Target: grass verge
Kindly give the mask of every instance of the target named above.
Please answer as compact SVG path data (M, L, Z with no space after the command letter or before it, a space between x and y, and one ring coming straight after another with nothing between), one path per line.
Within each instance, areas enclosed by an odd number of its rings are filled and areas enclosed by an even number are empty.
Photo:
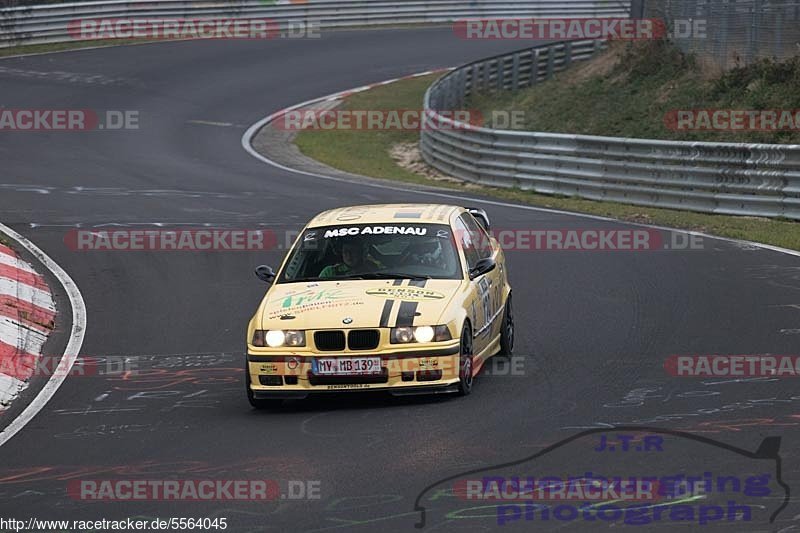
M506 189L469 185L473 191L501 199L555 209L605 216L622 220L699 231L720 236L759 242L800 251L800 223L785 220L705 214L596 201L577 198L554 197L513 189ZM306 130L297 135L295 142L302 153L332 167L352 173L410 183L433 185L463 191L466 186L428 178L400 166L389 153L397 144L418 142L418 131L364 131L339 129L335 130ZM343 109L361 110L370 109L418 109L425 91L435 79L436 75L397 82L352 95L343 105Z
M137 39L116 39L112 40L106 39L101 40L82 41L18 46L6 48L0 48L0 57L63 51L66 50L76 50L84 48L101 47L106 47L129 44L153 42L159 41L144 41Z
M633 43L615 42L595 59L579 63L548 81L516 93L509 91L478 94L466 104L468 109L480 109L485 117L491 117L493 110L524 111L525 123L521 129L533 131L688 141L800 144L800 124L796 124L799 114L795 111L785 115L784 130L779 131L765 123L767 131L748 131L742 128L734 131L709 131L711 124L705 124L698 118L695 125L705 125L705 131L693 131L687 128L677 129L676 110L800 110L800 56L781 62L765 59L748 66L724 71L692 55L687 55L666 41L647 41Z

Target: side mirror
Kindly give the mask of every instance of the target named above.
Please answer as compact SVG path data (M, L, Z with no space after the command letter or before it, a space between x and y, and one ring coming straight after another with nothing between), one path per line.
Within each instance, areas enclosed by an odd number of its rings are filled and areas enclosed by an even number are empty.
M496 262L493 258L489 257L489 258L480 259L477 263L475 267L470 270L470 279L474 279L493 271L497 266Z
M485 210L477 208L466 208L468 212L472 215L488 234L491 230L491 226L490 221L488 215Z
M261 280L268 283L272 283L276 278L276 274L270 266L264 265L260 265L255 270L255 275Z

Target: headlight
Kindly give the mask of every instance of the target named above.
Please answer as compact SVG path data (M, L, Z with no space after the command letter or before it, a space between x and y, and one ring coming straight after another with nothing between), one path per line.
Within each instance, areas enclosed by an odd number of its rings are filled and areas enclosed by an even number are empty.
M413 333L413 328L409 327L398 327L396 328L392 328L390 338L391 343L398 344L403 344L413 342L414 338Z
M449 330L446 325L440 325L436 326L400 327L391 328L390 339L391 344L405 344L414 342L423 343L447 341L452 339Z
M265 337L267 345L271 347L278 347L283 346L286 339L284 332L280 330L271 330L267 332Z
M283 346L296 347L300 347L305 346L305 332L301 330L256 330L253 336L252 345L260 347L268 346L274 348Z
M416 328L414 332L414 337L417 342L423 343L427 343L432 341L434 337L434 329L429 326L422 326Z
M286 330L285 333L285 342L287 346L296 347L300 347L305 346L305 332L297 330Z

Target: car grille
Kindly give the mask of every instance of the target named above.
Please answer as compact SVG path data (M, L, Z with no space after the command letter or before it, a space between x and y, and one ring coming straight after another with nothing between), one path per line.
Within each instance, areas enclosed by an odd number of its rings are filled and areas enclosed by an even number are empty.
M358 351L359 350L373 350L378 347L380 334L378 330L371 329L373 330L353 330L348 333L347 343L350 350Z
M335 331L318 331L314 333L314 340L316 348L321 351L343 351L345 348L345 336L343 331L333 330Z

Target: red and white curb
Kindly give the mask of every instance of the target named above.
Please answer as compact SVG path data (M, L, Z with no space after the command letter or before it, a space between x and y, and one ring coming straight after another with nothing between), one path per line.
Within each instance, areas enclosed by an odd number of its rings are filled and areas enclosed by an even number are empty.
M27 386L42 353L42 348L53 327L56 314L56 308L52 294L43 277L29 264L21 259L11 248L0 245L0 409L5 409ZM72 310L71 325L68 341L56 372L52 373L42 388L17 416L0 433L0 447L4 444L36 416L55 394L73 367L82 346L86 328L86 308L81 294L76 284L62 268L32 242L10 228L0 223L0 231L11 239L19 249L24 249L37 260L42 267L48 269L63 288Z
M34 372L44 344L53 327L56 310L54 301L49 288L43 277L31 266L19 258L16 252L10 248L0 244L0 411L4 410L26 387Z

